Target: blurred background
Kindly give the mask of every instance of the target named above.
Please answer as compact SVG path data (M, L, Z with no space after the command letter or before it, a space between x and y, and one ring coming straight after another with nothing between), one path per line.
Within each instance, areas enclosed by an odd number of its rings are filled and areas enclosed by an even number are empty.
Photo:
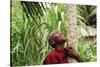
M65 35L66 39L70 34L69 35L67 34L69 30L73 30L75 28L68 28L71 27L76 27L75 32L71 32L74 34L77 33L77 38L75 35L74 38L76 37L77 41L77 46L76 48L82 58L84 58L84 61L89 62L94 62L97 60L96 55L97 53L96 48L96 34L97 36L96 29L97 28L96 25L97 21L96 16L96 6L92 5L74 5L72 6L76 8L72 8L68 6L69 4L56 3L38 2L19 1L16 1L12 0L10 4L10 16L11 14L10 21L11 25L9 26L11 27L10 34L11 34L10 37L11 38L10 43L11 43L10 45L11 65L15 66L26 65L41 65L43 61L47 55L48 52L52 49L50 45L48 43L48 37L50 33L51 32L57 28L61 30L61 32ZM78 21L70 23L67 21L71 21L66 17L68 17L75 12L76 12L76 18L74 18ZM73 12L67 13L68 9L71 9L75 11ZM71 38L68 40L73 40L73 38ZM73 19L72 17L72 19L70 18L72 21Z

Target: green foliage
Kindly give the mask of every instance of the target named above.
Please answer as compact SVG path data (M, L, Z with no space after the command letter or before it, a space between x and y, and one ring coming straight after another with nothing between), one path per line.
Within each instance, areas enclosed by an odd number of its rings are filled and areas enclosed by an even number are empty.
M86 62L93 62L97 60L96 57L96 45L90 44L88 43L90 42L88 42L83 38L79 41L78 45L77 49L78 47L78 51L79 53L81 58Z
M84 5L78 5L77 8L77 24L80 25L85 29L86 29L88 34L89 34L89 32L86 28L86 26L89 26L97 28L96 27L96 6L86 5L82 6ZM96 61L97 60L96 57L96 45L92 44L91 44L87 41L85 40L87 39L81 38L78 44L78 50L81 57L82 57L84 61L89 62ZM91 33L92 33L92 32L91 31Z
M83 5L78 5L77 8L77 14L78 12L77 16L78 20L78 24L80 24L84 23L88 26L96 27L96 6L87 5L81 6Z
M65 18L64 20L65 16L64 18L64 12L62 15L61 12L62 11L61 9L58 13L59 8L58 10L59 6L60 8L64 6L64 5L55 6L50 10L49 8L47 13L46 14L43 10L47 8L43 7L45 6L41 7L40 6L42 3L33 2L35 3L26 2L16 2L17 4L13 7L12 8L12 12L11 25L12 23L11 30L11 52L12 58L11 56L12 60L12 65L31 65L42 64L43 61L46 56L47 52L49 52L51 48L48 43L47 38L48 40L48 36L52 30L53 31L59 24L59 28L61 26L62 29L65 30L67 30L63 28L67 25L64 26ZM59 20L58 15L61 17L61 20ZM57 13L55 10L53 9L57 9Z
M10 35L11 39L11 57L12 58L11 62L13 66L26 65L38 65L42 64L42 63L45 58L47 54L51 49L51 46L49 46L48 41L48 37L51 31L56 30L54 29L59 28L64 34L66 37L67 29L67 20L66 11L64 5L65 4L55 4L35 2L28 2L20 1L22 2L16 1L16 3L13 7L12 5L11 14L11 37ZM96 56L96 47L88 46L89 48L86 47L86 45L84 45L86 41L84 40L79 42L79 46L78 48L79 52L82 57L86 58L85 61L95 61L93 57L92 59L90 55ZM86 19L80 13L79 17L84 20ZM48 4L49 6L49 7L47 6ZM82 20L81 22L83 22ZM89 60L88 58L89 56ZM84 10L83 11L84 13Z

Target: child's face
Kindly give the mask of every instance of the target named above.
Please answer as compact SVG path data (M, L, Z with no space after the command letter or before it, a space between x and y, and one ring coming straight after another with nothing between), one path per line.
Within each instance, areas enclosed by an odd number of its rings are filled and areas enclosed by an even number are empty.
M63 41L59 41L56 45L56 48L60 50L64 49L65 40L61 40Z
M64 49L64 45L66 40L65 39L64 35L62 34L61 33L57 42L56 40L56 48L59 49Z

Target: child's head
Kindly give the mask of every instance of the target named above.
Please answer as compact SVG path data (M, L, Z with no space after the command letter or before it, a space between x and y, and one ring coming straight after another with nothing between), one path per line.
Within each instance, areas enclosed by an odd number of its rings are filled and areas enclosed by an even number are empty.
M53 31L49 37L48 41L50 45L54 48L59 48L60 49L64 48L64 44L66 40L64 36L61 32L57 31L54 31L54 33Z

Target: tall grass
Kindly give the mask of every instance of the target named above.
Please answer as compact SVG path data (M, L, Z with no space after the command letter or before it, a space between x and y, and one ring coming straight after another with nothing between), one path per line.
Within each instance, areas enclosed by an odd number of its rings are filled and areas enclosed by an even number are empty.
M46 56L48 52L52 49L49 45L47 40L50 33L52 31L58 27L64 34L66 37L67 29L67 20L66 16L67 17L65 13L66 13L66 11L64 7L64 4L54 4L46 3L45 7L40 9L42 10L42 13L42 15L38 14L38 12L41 12L41 11L37 11L37 13L35 12L33 12L32 14L31 9L36 10L38 10L36 9L41 7L36 7L37 3L36 5L33 1L32 7L28 7L30 8L29 10L31 14L29 14L27 10L24 10L23 9L22 3L18 2L16 2L16 3L13 7L12 5L11 12L11 37L10 35L11 39L11 54L10 52L11 56L11 65L15 66L24 65L38 65L42 64L42 63ZM88 49L86 45L84 45L86 41L84 40L82 41L80 41L79 44L78 48L79 52L82 57L86 57L86 59L85 61L93 61L95 60L91 60L94 58L90 58L90 55L96 56L96 48L94 47L87 46L89 47ZM48 5L51 7L46 7L46 5ZM89 59L87 59L87 54L89 57ZM42 4L43 7L43 3L39 3ZM27 8L26 6L25 8ZM26 11L26 13L24 12ZM27 4L28 6L28 3ZM24 5L25 7L25 4Z
M96 45L90 44L89 44L88 40L87 42L84 38L81 38L78 44L78 48L77 46L78 50L79 53L81 58L83 58L84 61L87 62L93 62L97 60L96 55L96 50L97 52L96 47Z

